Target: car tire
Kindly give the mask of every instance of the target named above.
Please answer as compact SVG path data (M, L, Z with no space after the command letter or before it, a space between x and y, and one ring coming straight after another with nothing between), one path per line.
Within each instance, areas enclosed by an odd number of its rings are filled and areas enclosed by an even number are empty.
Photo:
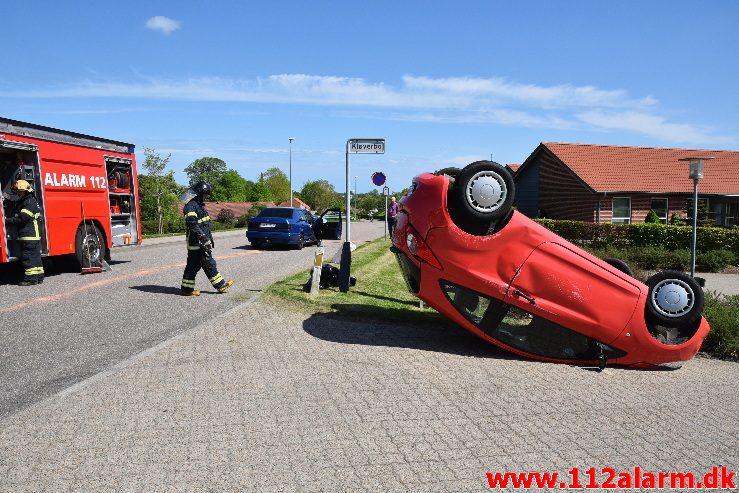
M484 236L494 230L497 222L509 216L515 197L515 185L511 174L500 164L490 161L477 161L467 166L459 172L449 192L449 212L453 222L461 229L467 233L479 236Z
M250 243L252 248L255 249L262 249L263 247L263 242L253 241L251 242Z
M664 326L681 328L695 322L702 313L704 304L704 293L699 284L691 277L681 272L673 271L662 271L650 277L647 282L648 290L648 297L646 303L646 315L652 321Z
M75 256L80 267L85 268L96 266L102 266L102 262L106 256L106 247L103 235L97 227L88 220L86 223L79 226L75 238Z
M298 240L296 244L296 249L298 250L302 250L304 246L305 242L304 234L302 233L299 234Z
M461 171L461 169L456 167L449 167L436 171L434 174L438 176L444 175L445 174L451 176L452 178L456 178L459 174Z
M628 264L624 261L617 258L613 258L607 257L602 259L602 260L610 265L615 268L631 277L634 277L634 273Z

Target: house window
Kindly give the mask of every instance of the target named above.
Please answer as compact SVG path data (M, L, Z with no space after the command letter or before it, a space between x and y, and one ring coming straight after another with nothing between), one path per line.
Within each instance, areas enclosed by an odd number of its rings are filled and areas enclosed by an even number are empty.
M630 224L631 220L631 199L628 197L623 197L621 198L613 198L612 205L612 224Z
M739 203L735 202L730 202L725 204L725 208L724 225L727 227L733 227L739 224Z
M668 219L668 198L652 198L651 203L651 210L654 210L662 223L666 224Z

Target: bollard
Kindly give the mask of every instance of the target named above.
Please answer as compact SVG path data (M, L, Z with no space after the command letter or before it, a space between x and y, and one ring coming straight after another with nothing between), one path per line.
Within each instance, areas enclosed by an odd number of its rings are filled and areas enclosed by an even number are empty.
M320 287L320 280L322 268L324 252L324 247L318 247L315 252L314 263L312 275L312 280L310 294L318 294Z

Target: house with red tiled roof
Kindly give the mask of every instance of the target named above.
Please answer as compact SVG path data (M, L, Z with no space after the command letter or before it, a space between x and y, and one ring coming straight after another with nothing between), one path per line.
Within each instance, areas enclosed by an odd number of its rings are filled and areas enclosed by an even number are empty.
M238 218L248 213L249 210L255 205L259 204L268 207L273 207L275 203L269 202L206 202L204 206L210 217L215 221L222 209L229 209L234 213L234 217Z
M510 164L506 164L506 168L508 168L511 173L516 173L517 171L521 166L521 164L515 163L508 163Z
M731 227L739 225L739 151L727 151L558 143L547 142L540 144L522 164L514 176L517 187L517 209L530 217L577 220L589 222L622 224L643 222L648 212L653 209L664 223L677 213L685 218L688 202L692 202L693 180L689 178L688 164L680 159L692 157L714 157L705 161L704 176L699 183L699 201L705 201L717 225Z
M293 205L291 206L290 200L286 200L277 205L280 207L294 207L299 208L306 209L310 210L310 206L298 198L297 197L293 197Z

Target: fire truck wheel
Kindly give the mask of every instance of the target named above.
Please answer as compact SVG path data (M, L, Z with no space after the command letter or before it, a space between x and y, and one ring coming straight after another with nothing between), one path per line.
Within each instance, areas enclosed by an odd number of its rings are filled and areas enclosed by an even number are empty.
M78 262L81 267L100 266L106 254L106 248L103 235L95 225L89 222L79 226L76 235L76 257Z

